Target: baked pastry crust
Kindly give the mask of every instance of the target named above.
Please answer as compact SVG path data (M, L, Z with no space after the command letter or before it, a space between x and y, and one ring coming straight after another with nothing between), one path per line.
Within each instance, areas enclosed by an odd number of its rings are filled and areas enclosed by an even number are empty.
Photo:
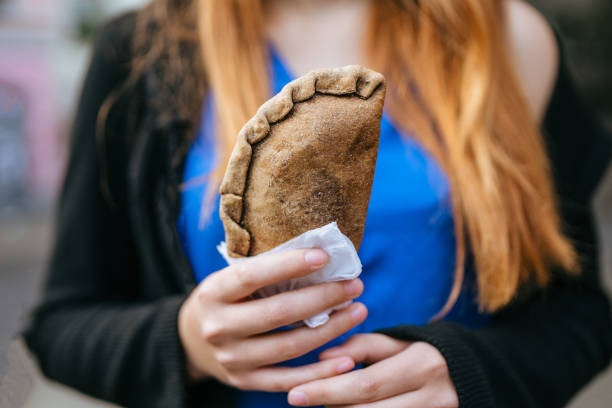
M220 215L225 231L228 254L233 257L253 256L266 251L302 233L335 221L358 249L362 238L376 162L379 134L386 87L383 75L363 67L354 65L340 68L313 71L289 83L275 96L263 104L253 118L248 121L240 131L220 188Z

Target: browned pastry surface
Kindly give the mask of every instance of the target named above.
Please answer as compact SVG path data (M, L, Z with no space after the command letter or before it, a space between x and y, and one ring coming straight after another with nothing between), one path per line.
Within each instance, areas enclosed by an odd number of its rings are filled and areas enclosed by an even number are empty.
M224 225L229 256L236 257L257 255L307 231L336 221L341 231L350 238L357 250L361 242L375 168L385 90L384 76L360 66L349 66L344 68L314 71L286 85L281 92L263 105L255 116L241 130L221 187L220 215Z

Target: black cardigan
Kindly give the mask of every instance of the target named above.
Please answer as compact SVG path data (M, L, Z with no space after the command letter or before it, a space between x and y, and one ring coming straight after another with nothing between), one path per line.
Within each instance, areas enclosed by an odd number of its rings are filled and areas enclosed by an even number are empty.
M233 391L215 381L190 386L186 383L183 352L177 330L177 312L195 283L189 264L181 250L174 223L179 210L179 191L186 136L197 124L173 112L171 100L154 103L160 82L153 69L120 96L108 119L104 143L96 144L95 125L99 108L108 95L126 82L134 15L126 15L103 27L98 36L73 129L71 157L58 211L56 242L42 299L23 335L47 376L89 394L127 406L149 407L177 407L192 406L231 407ZM544 125L544 131L565 228L578 247L584 271L579 279L567 279L560 274L546 291L526 291L507 308L494 316L490 326L475 331L444 320L421 327L405 325L383 331L397 338L430 342L445 355L462 407L556 407L564 405L583 386L609 364L612 347L612 328L609 304L599 282L598 252L591 207L592 196L609 160L611 145L608 135L578 97L563 58Z

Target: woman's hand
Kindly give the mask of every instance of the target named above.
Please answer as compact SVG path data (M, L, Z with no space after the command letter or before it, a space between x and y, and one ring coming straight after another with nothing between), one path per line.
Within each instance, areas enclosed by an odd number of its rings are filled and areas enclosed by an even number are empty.
M340 346L326 350L320 356L321 361L325 361L343 356L349 357L356 363L361 362L372 365L365 368L331 378L319 380L298 386L290 391L288 398L290 404L297 406L308 406L321 405L343 407L399 408L458 407L458 396L449 374L445 359L435 347L423 342L408 343L380 334L360 334L352 337Z
M254 300L247 299L257 289L293 278L307 275L324 266L328 257L323 250L297 250L249 259L212 274L199 284L186 301L179 312L179 334L186 353L188 374L194 380L212 377L239 389L269 391L287 391L299 384L336 375L351 370L355 365L350 357L342 356L300 367L269 367L274 364L300 356L324 344L349 330L366 319L367 311L363 304L356 303L332 316L327 324L313 329L305 327L271 333L266 332L298 322L359 296L363 290L363 283L357 279L351 281L326 283L279 294L271 297Z

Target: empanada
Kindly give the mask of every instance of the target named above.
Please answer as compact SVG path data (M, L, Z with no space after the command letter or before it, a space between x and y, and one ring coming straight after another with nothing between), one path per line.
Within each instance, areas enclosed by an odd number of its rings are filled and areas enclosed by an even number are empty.
M228 254L233 257L255 256L307 231L335 221L343 233L350 238L357 250L361 242L376 164L381 120L386 87L384 78L380 73L358 66L314 71L287 84L281 92L262 105L256 114L240 131L221 186L220 216L224 225Z

